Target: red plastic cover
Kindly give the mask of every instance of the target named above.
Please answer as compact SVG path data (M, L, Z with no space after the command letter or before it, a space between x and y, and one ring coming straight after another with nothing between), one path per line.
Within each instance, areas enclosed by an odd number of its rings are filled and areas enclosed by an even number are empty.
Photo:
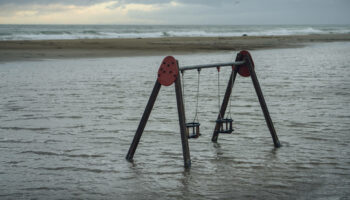
M177 62L174 57L170 56L168 56L164 58L159 68L158 73L158 77L157 79L160 84L165 86L169 86L177 79L179 72Z
M253 69L255 68L254 63L252 58L249 52L245 50L241 50L243 51L240 51L239 56L237 56L236 61L241 61L243 60L247 57L250 61L252 65ZM249 77L250 75L250 73L248 68L248 64L246 64L239 66L239 68L238 72L241 76L245 77Z

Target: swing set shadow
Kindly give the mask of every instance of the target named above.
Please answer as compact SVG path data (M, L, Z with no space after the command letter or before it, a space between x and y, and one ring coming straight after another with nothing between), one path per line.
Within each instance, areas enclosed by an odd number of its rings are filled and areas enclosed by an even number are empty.
M175 83L175 89L177 104L181 139L182 145L184 164L185 168L191 168L191 163L188 139L193 138L198 138L200 135L200 125L197 114L198 110L199 82L200 70L206 68L217 68L218 72L218 94L220 93L219 89L220 89L219 81L220 67L226 67L231 66L232 70L226 89L224 97L220 107L220 98L219 101L219 111L212 137L212 142L217 142L219 134L229 134L233 132L232 125L233 121L231 117L224 117L231 96L232 90L237 74L237 73L244 77L251 77L262 110L275 147L277 148L281 146L278 138L271 118L259 83L255 72L253 59L248 51L241 51L237 54L235 62L221 63L198 65L179 67L177 61L174 57L170 56L165 57L160 66L158 72L158 76L148 102L145 109L126 157L127 161L132 161L143 132L151 112L156 99L160 90L161 86L169 86L173 83ZM196 112L193 122L186 123L183 95L184 95L179 74L181 72L183 77L185 70L198 70L198 76ZM182 80L184 86L184 77Z

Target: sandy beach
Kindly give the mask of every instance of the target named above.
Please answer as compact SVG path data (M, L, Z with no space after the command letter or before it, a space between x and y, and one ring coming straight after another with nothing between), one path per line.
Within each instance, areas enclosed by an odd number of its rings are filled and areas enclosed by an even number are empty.
M204 52L240 50L244 49L248 50L261 49L284 48L303 46L309 43L316 42L350 41L350 34L321 34L318 35L282 36L253 36L231 37L175 37L153 38L117 39L88 39L66 40L42 40L20 41L0 41L0 61L8 61L31 60L64 58L109 57L139 56L156 55L179 54L184 54L200 52Z

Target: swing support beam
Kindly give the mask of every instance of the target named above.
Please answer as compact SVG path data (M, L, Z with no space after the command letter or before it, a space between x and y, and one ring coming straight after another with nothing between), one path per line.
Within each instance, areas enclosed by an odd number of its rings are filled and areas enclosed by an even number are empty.
M258 97L261 108L263 112L266 123L268 127L275 146L277 148L281 146L271 118L268 110L267 105L262 92L261 88L254 69L252 66L252 62L249 58L247 61L249 63L248 66L249 72L251 76L254 87Z
M220 63L209 64L203 65L198 65L184 66L179 68L180 71L191 70L197 69L210 68L222 67L235 66L239 66L245 64L245 61L238 61L234 62Z
M233 86L236 79L237 73L246 77L251 76L254 87L268 127L275 147L277 148L281 146L278 138L271 118L259 83L254 68L254 63L248 51L242 51L236 55L236 62L219 63L204 65L196 65L180 67L174 57L169 56L164 59L158 71L158 78L155 84L146 107L141 119L126 157L127 161L133 161L134 155L155 102L161 87L161 85L168 86L175 82L175 90L177 103L179 122L183 154L184 166L186 168L191 168L191 163L188 139L188 132L186 128L186 122L185 111L182 93L181 78L180 80L179 71L181 71L208 68L232 66L232 71L230 77L217 119L222 118L225 114L226 110L232 91ZM217 120L212 137L212 141L217 142L220 126Z

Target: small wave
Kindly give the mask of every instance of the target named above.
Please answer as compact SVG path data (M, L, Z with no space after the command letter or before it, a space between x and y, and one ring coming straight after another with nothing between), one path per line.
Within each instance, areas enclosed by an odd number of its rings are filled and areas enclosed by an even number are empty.
M39 34L48 35L54 35L69 34L73 34L71 32L67 31L40 31Z
M24 154L28 154L26 153L41 155L57 155L55 156L60 155L60 154L55 153L51 152L37 151L24 151L20 153Z
M71 154L67 155L63 154L65 156L70 157L74 157L89 158L93 158L102 157L106 157L103 155L97 155L83 154Z
M84 125L77 125L73 126L67 126L64 128L71 129L79 128L83 128L86 126Z
M306 136L302 138L312 140L319 141L328 141L328 139L320 138L322 137L316 137Z
M98 109L107 110L116 110L121 109L124 107L122 106L101 106L103 107L98 107Z
M53 143L62 142L60 140L48 139L50 140L45 140L44 143Z
M86 30L81 33L88 34L93 34L100 35L100 32L92 30Z
M95 169L79 167L39 167L41 168L36 168L40 170L59 171L81 171L85 172L102 173L119 173L119 171L113 170L109 170Z
M26 109L24 107L18 106L8 106L4 109L7 111L20 111Z
M117 142L105 141L95 141L93 142L89 142L92 144L112 144Z
M11 140L0 140L0 143L32 143L32 141L27 141L17 140L13 140L9 139Z
M25 162L23 161L11 161L6 163L14 165Z
M66 188L56 187L31 187L29 188L24 188L21 190L30 191L35 191L39 190L48 191L57 191L66 190Z
M53 116L54 118L61 119L66 119L64 118L71 119L80 119L83 117L81 116Z
M94 137L91 139L105 140L114 140L118 139L115 137L111 137L106 136L102 137ZM113 132L112 130L111 132Z
M20 127L0 127L0 129L7 130L23 130L36 131L40 131L49 130L49 128L39 127L41 128L36 128Z
M171 36L168 32L164 31L163 33L162 31L162 35L163 37L167 37Z
M27 153L32 154L40 155L57 156L61 156L75 158L91 158L104 157L104 155L92 154L93 155L89 154L65 154L52 152L42 151L24 151L20 153L25 154L29 154Z

